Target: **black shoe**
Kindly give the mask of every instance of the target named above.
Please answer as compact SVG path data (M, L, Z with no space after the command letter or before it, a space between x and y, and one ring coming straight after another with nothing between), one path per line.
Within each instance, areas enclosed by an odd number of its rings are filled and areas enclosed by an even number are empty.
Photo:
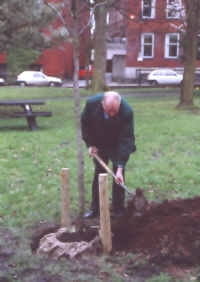
M94 218L98 216L99 215L98 211L94 210L91 210L85 214L84 217L84 218L89 219L90 218Z

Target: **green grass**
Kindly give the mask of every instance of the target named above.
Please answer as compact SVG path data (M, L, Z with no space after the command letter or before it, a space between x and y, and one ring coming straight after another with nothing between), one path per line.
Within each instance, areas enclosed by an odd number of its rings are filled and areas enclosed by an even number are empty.
M8 86L6 87L0 87L0 99L33 99L48 98L50 99L66 97L67 98L73 97L73 89L71 88L65 89L67 88L57 88L51 87L53 88L45 87L32 87L26 88L28 87L22 87ZM81 95L83 96L88 95L88 91L84 89L81 89Z
M1 137L0 150L0 223L14 230L20 228L24 229L40 221L53 221L60 222L60 209L61 169L67 166L70 170L71 206L73 216L78 213L77 164L77 154L73 99L50 99L57 97L72 97L73 91L69 89L57 88L27 88L1 87L0 92L1 99L17 99L47 98L47 103L43 107L53 112L53 116L49 118L38 118L39 129L33 132L29 131L25 119L0 119L0 133ZM146 197L151 200L160 201L167 199L195 197L200 194L200 160L199 156L200 146L200 114L174 110L178 102L178 97L169 97L165 96L156 98L127 97L128 101L134 109L135 115L135 129L137 152L131 156L127 165L126 184L132 191L138 187L144 189ZM84 145L85 167L86 205L89 206L91 185L93 170L93 165L87 154L87 150ZM85 90L81 90L81 97L92 95ZM200 100L195 97L195 104L200 107ZM81 99L81 106L84 106L85 99Z
M49 98L47 99L61 98L65 97L66 98L73 98L73 89L71 88L57 88L51 87L53 88L44 87L40 88L36 87L21 87L9 86L7 87L0 87L0 99L34 99ZM179 88L171 88L167 87L163 88L137 88L135 87L131 88L123 88L117 89L115 90L126 94L127 93L135 93L133 92L141 93L145 92L150 93L159 93L161 90L163 94L164 93L171 91L171 92L175 92L179 91ZM89 96L93 94L91 90L87 90L83 88L80 88L80 93L82 98L83 97Z
M72 90L55 88L0 88L0 95L2 99L18 98L33 97L49 99L44 107L53 112L53 116L49 118L38 118L39 130L32 132L27 129L26 119L1 119L1 140L0 163L1 172L0 179L0 210L1 220L13 224L21 224L30 223L36 220L49 220L53 218L59 221L60 211L60 175L62 167L68 167L70 171L71 199L72 211L77 212L78 191L77 186L77 154L73 99L57 99L51 100L52 94L59 98L61 93L67 97L72 94ZM165 97L159 98L139 98L130 97L126 98L133 107L135 112L135 129L137 152L132 155L127 165L126 184L132 191L137 187L143 188L148 199L160 201L167 198L186 197L192 197L199 194L200 174L200 160L198 154L200 147L200 134L199 129L200 115L181 111L176 111L175 107L178 102L177 98ZM89 201L93 167L92 161L88 158L86 149L84 145L85 161L85 184L87 189L86 200ZM83 108L85 99L80 100ZM199 105L199 99L196 99L196 104Z

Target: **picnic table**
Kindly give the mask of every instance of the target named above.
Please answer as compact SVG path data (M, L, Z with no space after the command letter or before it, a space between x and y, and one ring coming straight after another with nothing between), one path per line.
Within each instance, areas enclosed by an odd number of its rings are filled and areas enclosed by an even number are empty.
M44 105L46 101L42 100L0 100L0 106L9 106L9 111L6 113L8 113L10 117L22 117L26 118L28 125L30 130L35 130L38 128L36 120L36 117L40 116L44 117L48 117L52 116L52 112L42 111L44 112L38 111L34 111L32 110L32 106L40 105ZM22 111L15 111L16 109L16 106L20 106L21 110ZM14 106L14 111L11 111L10 112L10 107L11 107Z

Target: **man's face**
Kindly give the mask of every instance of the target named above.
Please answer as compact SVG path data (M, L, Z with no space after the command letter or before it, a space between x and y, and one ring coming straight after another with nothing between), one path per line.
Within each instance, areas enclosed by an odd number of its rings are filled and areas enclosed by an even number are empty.
M116 116L119 110L119 103L116 101L111 102L113 103L107 103L103 102L103 108L105 112L109 117L113 117Z

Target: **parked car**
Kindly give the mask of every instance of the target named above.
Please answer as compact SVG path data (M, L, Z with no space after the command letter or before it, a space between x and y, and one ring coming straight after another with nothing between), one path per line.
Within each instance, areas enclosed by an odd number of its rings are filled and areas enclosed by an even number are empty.
M158 69L153 71L147 76L147 80L152 84L150 85L179 85L182 83L183 79L183 75L178 73L171 69Z
M0 85L3 85L1 86L5 85L5 80L2 78L0 78Z
M17 84L21 86L32 86L30 85L37 86L52 86L50 87L56 86L60 86L62 85L62 81L60 78L48 76L41 72L37 71L25 71L23 72L17 76Z

